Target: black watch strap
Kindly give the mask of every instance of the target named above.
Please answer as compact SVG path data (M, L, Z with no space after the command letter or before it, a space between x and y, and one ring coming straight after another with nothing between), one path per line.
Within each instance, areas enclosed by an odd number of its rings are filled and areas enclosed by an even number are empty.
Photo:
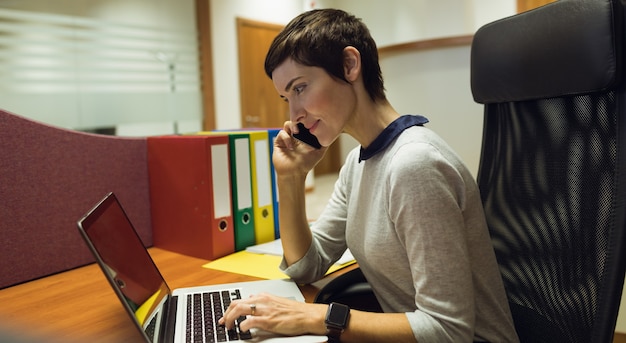
M327 311L325 321L326 329L326 334L328 338L328 343L340 343L340 337L344 330L347 326L350 310L348 306L342 304L336 303L331 303Z
M343 331L343 329L333 328L327 326L327 330L326 335L328 338L328 343L340 343L340 337Z

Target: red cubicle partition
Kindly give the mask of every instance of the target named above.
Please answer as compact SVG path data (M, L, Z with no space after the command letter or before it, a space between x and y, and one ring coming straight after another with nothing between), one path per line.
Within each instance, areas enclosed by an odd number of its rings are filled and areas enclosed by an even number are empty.
M92 258L77 230L76 221L109 191L115 192L134 224L146 247L152 245L146 138L125 138L84 133L59 128L34 121L0 110L0 288L20 283L77 267L92 262Z

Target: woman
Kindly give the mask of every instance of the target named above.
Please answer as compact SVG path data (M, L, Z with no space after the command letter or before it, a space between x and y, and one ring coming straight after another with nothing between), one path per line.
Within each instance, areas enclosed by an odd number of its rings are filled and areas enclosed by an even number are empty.
M280 197L280 225L284 256L281 268L297 282L307 284L323 277L327 269L349 248L372 287L385 313L372 313L319 304L305 304L265 294L234 302L226 312L222 321L230 329L238 316L254 314L240 324L242 329L257 328L290 335L304 333L329 334L329 341L356 342L470 342L475 341L518 342L488 232L476 183L460 159L440 137L423 126L427 121L424 117L398 114L386 99L376 46L365 25L357 18L340 10L324 9L306 12L293 19L274 40L266 57L265 68L280 96L289 103L290 117L276 139L273 157ZM310 229L305 211L305 176L322 158L327 147L345 131L361 144L349 154L341 171L330 202ZM315 149L292 138L298 131L297 123L301 123L317 137L323 147ZM328 311L333 321L325 321ZM349 313L346 322L341 317Z

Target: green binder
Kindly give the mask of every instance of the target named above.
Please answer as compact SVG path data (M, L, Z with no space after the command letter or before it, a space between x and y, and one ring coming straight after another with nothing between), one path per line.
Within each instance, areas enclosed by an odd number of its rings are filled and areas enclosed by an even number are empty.
M245 250L246 247L256 244L255 237L255 224L253 208L252 177L251 153L250 148L250 137L248 133L211 131L211 132L204 131L197 134L202 135L228 135L229 139L229 144L231 168L231 176L233 216L235 235L235 251Z

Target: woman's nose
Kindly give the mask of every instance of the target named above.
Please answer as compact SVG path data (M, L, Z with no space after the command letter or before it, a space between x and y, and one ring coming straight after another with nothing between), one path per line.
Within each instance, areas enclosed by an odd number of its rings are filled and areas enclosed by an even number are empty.
M300 120L305 117L305 112L302 106L301 106L295 101L291 102L289 102L290 120L290 121L294 122L298 122Z

